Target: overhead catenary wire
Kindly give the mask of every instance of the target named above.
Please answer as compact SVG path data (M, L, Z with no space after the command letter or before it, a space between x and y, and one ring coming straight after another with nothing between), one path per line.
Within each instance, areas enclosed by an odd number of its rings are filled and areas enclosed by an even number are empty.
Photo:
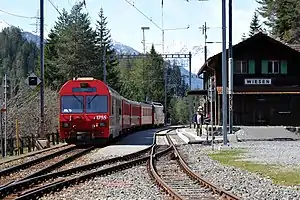
M24 18L31 19L35 19L38 17L34 16L33 17L21 15L13 13L0 9L0 12L10 15L15 17Z
M141 14L146 18L158 28L161 30L163 30L159 25L155 23L152 19L145 14L132 3L127 0L125 0L126 2L132 6Z

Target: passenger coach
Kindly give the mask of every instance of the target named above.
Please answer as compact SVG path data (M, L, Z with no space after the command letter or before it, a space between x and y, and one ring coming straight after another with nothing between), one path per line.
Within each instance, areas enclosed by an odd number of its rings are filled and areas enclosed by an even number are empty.
M162 104L153 102L151 103L144 103L132 101L125 98L101 81L96 79L87 77L88 78L75 78L66 82L61 88L59 92L60 100L60 114L59 118L60 126L60 137L68 143L104 143L113 139L121 135L137 129L155 127L164 125L164 116Z

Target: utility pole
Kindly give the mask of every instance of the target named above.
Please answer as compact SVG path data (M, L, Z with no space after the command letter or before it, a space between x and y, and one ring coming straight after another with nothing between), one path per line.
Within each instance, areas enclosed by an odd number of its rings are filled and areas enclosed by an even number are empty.
M192 90L191 81L191 63L192 55L190 51L189 53L189 87L190 91ZM192 128L192 96L190 96L189 101L189 107L190 123L190 128Z
M143 51L145 55L146 53L146 47L145 34L145 30L149 30L151 28L149 27L141 27L141 28L143 32L143 42L142 40L143 46Z
M229 56L228 54L229 60L228 71L228 75L229 83L228 81L229 103L229 134L232 134L233 130L233 65L232 46L232 0L228 0L229 2L229 9L228 7L229 13L229 32L228 30L229 38Z
M44 128L44 0L40 0L40 70L41 74L40 81L41 79L40 92L40 115L41 119L40 123L41 127L41 137L43 138L45 137L44 132L45 131Z
M8 156L7 155L7 87L8 89L7 80L7 74L5 74L4 79L4 110L5 108L4 113L4 124L5 122L4 127L4 157Z
M204 60L206 63L207 59L207 32L208 26L207 28L206 21L202 28L202 34L204 34Z
M164 69L165 77L165 81L164 85L165 83L164 91L165 95L164 93L165 98L164 99L165 115L165 126L167 123L168 118L167 113L168 113L167 110L168 110L167 107L167 88L168 80L167 69L164 65L164 62L162 62ZM164 21L163 4L163 0L161 2L161 23L162 39L162 54L164 54Z
M213 126L214 125L213 122L214 117L213 110L213 101L214 95L213 93L215 85L214 84L214 77L212 76L210 76L209 83L210 83L209 86L210 107L210 119L211 131L210 131L212 139L212 149L214 149L214 138L213 131L214 133Z
M202 28L202 34L204 34L204 61L206 64L207 58L207 28L206 21ZM204 73L203 76L204 80L203 78L203 89L205 89L205 83L206 73ZM208 110L208 106L206 103L206 110ZM208 104L208 101L207 102Z
M162 25L161 29L162 31L162 54L164 54L164 19L163 4L163 0L162 0L161 5L161 17L162 23L161 21Z
M143 39L142 44L143 42L143 49L145 55L146 53L146 47L145 34L145 30L149 30L151 28L149 27L141 27L141 28L143 32ZM148 76L147 79L147 83L145 80L145 69L144 71L145 65L145 60L143 57L143 84L144 88L146 88L145 85L147 85L148 80ZM147 90L145 90L145 95L144 93L145 98L144 96L146 103L148 99L147 98Z
M223 140L223 144L226 145L227 145L227 119L228 115L227 102L227 68L226 63L227 65L226 59L227 61L226 50L226 0L222 0L222 126Z

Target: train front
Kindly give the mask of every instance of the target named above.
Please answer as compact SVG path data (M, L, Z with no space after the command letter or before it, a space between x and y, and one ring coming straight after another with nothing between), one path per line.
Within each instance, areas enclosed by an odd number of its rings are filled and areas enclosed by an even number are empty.
M91 78L79 78L68 81L64 84L60 90L59 94L60 96L60 137L68 143L81 144L102 144L108 141L109 135L109 101L110 97L108 88L102 81Z

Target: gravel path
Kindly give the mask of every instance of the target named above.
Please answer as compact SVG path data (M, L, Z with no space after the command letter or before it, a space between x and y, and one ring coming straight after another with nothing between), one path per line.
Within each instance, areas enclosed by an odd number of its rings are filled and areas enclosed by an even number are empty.
M146 165L138 166L117 173L102 177L97 177L92 180L87 181L78 185L73 186L53 194L49 194L41 198L43 200L74 199L95 200L128 200L159 200L166 199L160 191L158 187L150 180L147 172Z
M252 173L232 167L223 166L220 163L209 158L206 154L211 147L204 147L196 144L194 145L186 145L179 147L179 149L182 155L187 162L189 166L201 176L214 184L231 192L236 195L248 200L276 200L300 200L300 191L293 190L291 187L281 186L274 185L270 179L264 178L256 174Z
M247 153L245 153L243 157L246 157L242 160L247 160L265 164L274 164L285 165L290 166L288 165L299 166L300 164L300 141L262 141L258 142L246 142L236 143L232 145L236 148L247 148Z

